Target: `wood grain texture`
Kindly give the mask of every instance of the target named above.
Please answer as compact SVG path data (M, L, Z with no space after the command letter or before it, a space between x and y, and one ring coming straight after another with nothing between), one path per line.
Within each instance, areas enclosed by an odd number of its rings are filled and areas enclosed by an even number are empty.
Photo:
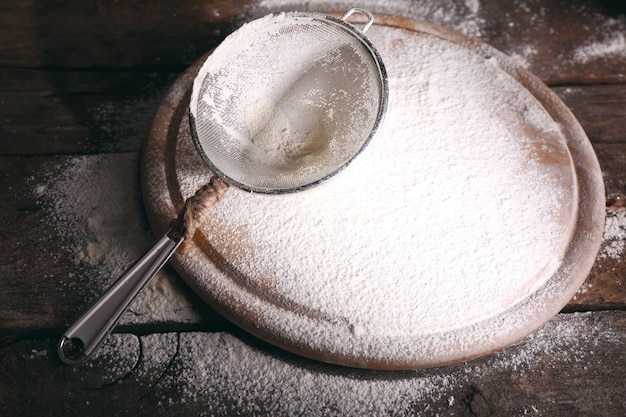
M54 340L45 339L20 341L0 348L0 363L5 375L0 381L0 415L40 416L88 415L92 416L249 415L329 415L356 416L368 409L373 415L506 416L617 416L626 413L626 400L622 384L607 384L607 381L621 381L626 360L626 313L622 312L590 313L560 315L534 335L503 351L482 359L443 368L399 373L349 369L318 363L284 353L242 333L166 333L138 336L128 333L112 335L100 353L84 365L72 368L60 364L54 352ZM393 408L385 409L388 399L395 399Z
M0 120L5 121L0 127L0 154L9 155L73 154L139 151L151 122L154 111L160 102L162 90L173 80L172 72L126 71L83 71L0 68L0 99L4 105L0 106Z
M626 414L625 355L626 264L623 253L598 259L582 289L566 309L593 313L559 315L541 331L504 351L468 364L411 373L374 373L327 366L289 355L238 332L207 307L170 271L152 284L151 294L176 294L176 299L156 311L145 308L149 303L138 300L107 347L96 359L78 368L63 367L55 355L56 337L151 241L140 196L138 153L162 94L179 73L243 22L271 11L306 7L317 10L343 9L341 2L235 1L54 1L44 2L0 2L0 284L0 415L107 415L195 416L212 411L217 415L278 415L284 402L303 406L299 412L281 414L330 414L341 399L331 396L324 409L302 387L322 394L321 376L348 381L373 381L372 395L387 386L396 391L405 384L413 389L406 396L411 414L430 416L609 416ZM510 55L550 85L576 115L594 145L604 173L609 215L623 216L626 209L626 53L619 42L626 30L626 6L618 0L436 1L362 1L363 5L377 11L419 18L472 35ZM113 264L77 256L90 241L89 219L115 212L120 199L127 205L131 229L143 237L131 245L123 232L113 242L129 250ZM82 158L90 159L83 176L95 188L102 173L129 193L111 198L97 195L91 211L70 221L58 217L59 190L73 186L67 175L83 163ZM225 387L230 375L250 374L241 391ZM364 415L365 402L349 390L337 391L355 400L358 415ZM284 369L284 381L274 383L271 399L263 389L272 388L271 375ZM68 229L85 238L77 243L67 237ZM626 229L612 242L618 245L626 241ZM401 408L390 407L385 414L401 414ZM304 376L298 381L289 380L290 375ZM606 240L600 253L613 244ZM233 358L242 364L231 368Z
M623 128L623 122L626 118L626 83L617 85L597 85L558 87L553 87L554 91L570 109L583 127L592 143L626 143L626 132Z
M626 173L626 150L622 144L596 144L594 147L604 175L607 198L607 223L604 240L595 263L586 281L581 288L578 293L565 309L569 311L573 311L605 309L626 309L626 272L622 248L626 237L626 230L611 230L611 222L615 223L612 227L618 226L626 214Z
M0 333L49 332L63 328L102 293L151 245L153 238L144 214L139 185L139 155L135 153L119 153L111 155L27 157L0 157L0 184L5 193L0 206L2 210L0 233L2 290L0 294ZM176 328L179 308L192 310L187 317L191 323L220 324L224 321L202 303L178 278L171 270L165 269L147 290L163 297L171 296L171 306L165 301L160 312L151 311L144 295L136 301L123 322L128 325L140 323L172 323ZM90 245L106 245L101 249L90 250ZM94 230L93 221L101 222L101 226ZM117 189L122 192L110 192Z
M175 66L193 59L200 53L224 37L245 14L250 2L230 2L221 0L208 2L186 1L173 3L165 1L103 2L60 1L23 3L5 2L0 10L0 24L9 30L3 33L3 51L0 66L34 68L143 68Z

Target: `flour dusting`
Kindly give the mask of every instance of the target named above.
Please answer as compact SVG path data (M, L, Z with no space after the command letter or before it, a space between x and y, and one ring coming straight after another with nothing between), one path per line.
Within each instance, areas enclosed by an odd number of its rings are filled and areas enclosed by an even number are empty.
M138 159L136 154L113 154L114 155L78 156L69 158L59 168L60 173L47 180L45 184L34 184L35 193L48 209L63 248L70 256L76 265L78 274L89 283L85 288L88 298L97 298L124 273L127 268L147 250L155 239L144 221L138 183ZM174 275L162 270L132 305L129 312L122 317L121 324L142 323L160 320L181 322L197 321L199 316L186 297L181 292Z
M600 41L591 42L578 48L574 52L574 61L581 63L586 63L596 59L605 58L612 58L621 57L626 58L626 35L623 33L614 33L609 37Z
M236 309L243 304L269 332L300 346L353 358L373 357L380 361L400 360L421 350L412 341L476 326L476 346L497 343L497 330L479 326L512 306L522 302L558 270L574 217L577 194L569 153L559 126L529 92L499 67L495 58L486 59L465 48L428 35L409 36L401 29L374 26L367 32L388 66L390 93L389 111L381 132L345 172L315 190L280 197L249 194L233 188L214 209L212 220L203 226L206 239L225 262L216 268L200 251L190 251L180 262L205 291ZM177 175L183 198L191 196L207 177L194 168L193 146L188 138L181 141ZM420 351L422 356L451 355L473 344L452 336L437 352Z

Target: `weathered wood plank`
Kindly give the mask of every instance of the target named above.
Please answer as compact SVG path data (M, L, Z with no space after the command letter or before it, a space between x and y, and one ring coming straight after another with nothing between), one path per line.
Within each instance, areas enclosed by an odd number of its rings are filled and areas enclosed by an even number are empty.
M90 71L53 71L0 68L0 118L3 122L0 126L0 154L11 155L97 153L139 151L151 124L153 115L159 104L163 93L176 76L168 72L160 73L141 71L96 72Z
M484 17L484 26L482 39L493 46L516 58L548 84L570 84L623 82L626 78L626 54L624 50L622 34L626 31L626 23L625 6L624 2L610 1L599 2L580 0L571 1L555 0L546 1L532 0L521 4L513 2L489 2L481 3L480 16Z
M0 158L0 187L5 193L0 204L0 287L0 332L10 333L64 328L83 311L139 257L150 247L154 240L143 211L139 181L139 155L134 153L96 156L29 158ZM169 267L160 273L133 305L121 323L171 323L175 325L192 323L219 324L224 321L196 297Z
M162 68L186 66L203 52L209 49L244 21L273 11L300 9L331 12L341 12L354 5L347 1L329 1L309 2L277 0L228 2L223 0L204 2L190 0L173 3L165 1L105 2L74 1L67 2L6 2L0 9L0 27L4 28L0 44L0 66L37 68ZM358 4L375 12L400 15L429 21L475 36L511 55L550 83L574 83L623 82L626 78L626 54L623 50L623 34L626 29L626 18L623 3L607 2L548 0L528 0L521 6L514 0L482 3L451 0L444 2L421 2L364 0Z
M55 356L55 343L62 330L153 241L144 215L139 187L138 151L163 91L184 68L244 21L275 10L304 9L340 12L353 5L349 0L308 2L285 0L209 0L108 2L55 0L47 2L0 2L0 186L0 370L0 415L261 415L519 415L569 416L576 415L626 415L626 389L622 381L626 366L626 311L610 311L559 315L542 330L505 351L469 363L433 370L397 373L350 370L313 362L283 352L236 331L200 301L170 269L155 280L126 316L117 333L91 362L76 368L64 367ZM486 2L458 0L412 2L364 0L358 4L379 12L427 20L476 37L507 53L551 85L578 118L594 144L605 175L609 224L599 257L582 289L567 307L569 311L626 309L626 167L625 128L626 94L626 5L617 0L541 0ZM221 331L216 333L184 332L190 330ZM58 154L101 154L76 157Z
M536 333L504 351L470 362L437 369L402 372L384 372L349 369L310 361L281 351L241 333L173 333L144 335L117 334L110 337L102 350L86 364L73 368L62 365L56 357L55 340L24 340L0 348L0 366L4 371L0 383L0 414L25 416L46 415L50 417L72 415L106 416L115 415L187 416L208 415L330 415L353 416L371 415L470 416L616 416L626 414L626 388L622 382L626 369L626 312L594 312L581 314L561 314Z
M215 0L210 2L190 1L172 3L166 1L104 2L86 1L61 1L21 3L5 2L0 10L0 27L4 27L0 59L0 66L36 68L116 68L159 67L175 65L192 60L231 30L234 22L246 10L248 2L234 2Z
M553 87L554 91L570 109L581 125L592 143L626 143L626 84L620 85L603 85L583 86Z
M607 196L617 198L621 198L626 196L626 146L619 144L594 144L594 149L597 156L604 175L605 188Z
M626 308L626 148L620 144L596 144L594 147L604 174L606 192L607 196L607 213L604 237L597 259L587 279L575 297L565 309L569 311L581 311L591 309L622 309Z

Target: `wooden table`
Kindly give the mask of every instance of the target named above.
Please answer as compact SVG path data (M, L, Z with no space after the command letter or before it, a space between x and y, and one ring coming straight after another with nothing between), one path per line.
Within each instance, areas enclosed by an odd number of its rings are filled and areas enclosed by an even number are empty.
M77 367L64 366L57 357L55 344L64 330L153 241L142 204L139 180L139 154L154 113L169 85L191 62L242 23L271 11L293 8L285 1L167 1L146 2L1 2L0 7L0 188L3 192L0 207L0 415L103 415L302 415L579 416L617 416L626 414L626 260L626 39L626 9L620 1L549 0L370 2L360 4L373 10L427 20L469 34L509 54L547 83L573 111L591 140L603 170L607 195L607 228L599 256L585 284L563 312L536 333L504 351L470 362L437 369L402 372L380 372L349 369L319 363L282 352L236 329L201 302L171 270L165 269L134 304L103 348L91 361ZM342 11L344 4L312 2L311 9Z

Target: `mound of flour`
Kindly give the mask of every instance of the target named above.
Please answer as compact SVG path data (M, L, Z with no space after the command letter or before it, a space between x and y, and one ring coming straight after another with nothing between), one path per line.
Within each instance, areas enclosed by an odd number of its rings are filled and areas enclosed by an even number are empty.
M202 250L189 253L184 266L200 288L229 304L246 306L260 324L279 337L323 351L350 356L371 356L382 359L416 354L409 349L411 339L447 332L485 322L527 298L559 268L577 202L571 159L559 126L523 86L499 67L496 61L431 35L414 36L400 29L374 26L367 34L379 49L389 73L390 93L389 111L382 130L361 156L343 173L322 186L306 192L280 197L249 194L233 188L213 211L213 220L203 228L206 240L225 261L215 268ZM193 166L197 157L190 149L180 152L177 177L184 198L193 194L208 178Z

